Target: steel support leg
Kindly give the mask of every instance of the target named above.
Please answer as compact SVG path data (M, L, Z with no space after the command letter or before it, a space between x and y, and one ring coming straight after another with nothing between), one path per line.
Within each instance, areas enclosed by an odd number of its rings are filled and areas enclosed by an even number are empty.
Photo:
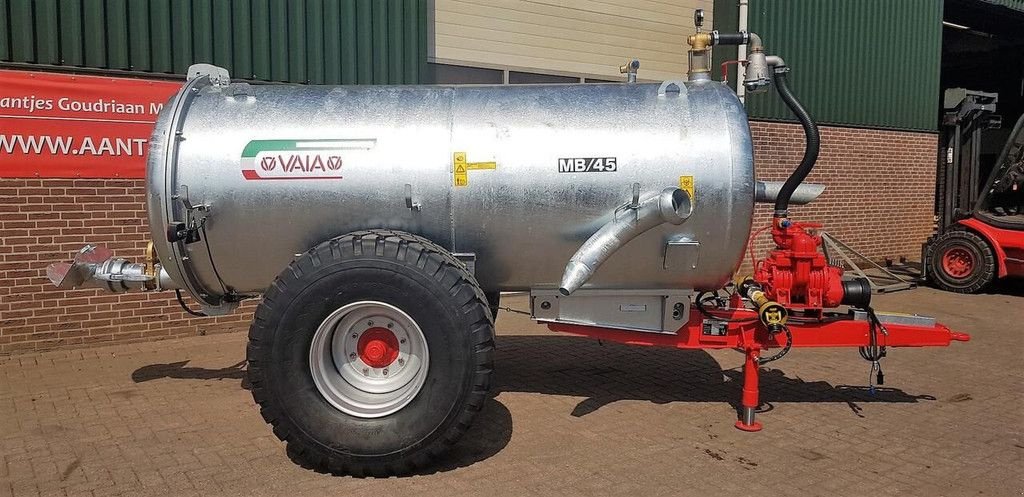
M736 421L735 426L739 429L744 431L753 432L760 431L763 427L761 423L755 420L755 412L759 405L759 373L758 368L759 348L750 347L745 349L745 360L743 370L743 381L740 419Z

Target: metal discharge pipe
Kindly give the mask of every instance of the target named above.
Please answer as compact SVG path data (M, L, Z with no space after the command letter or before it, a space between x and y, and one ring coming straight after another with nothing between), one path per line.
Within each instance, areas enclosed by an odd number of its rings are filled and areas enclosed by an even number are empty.
M822 194L826 187L825 185L812 183L802 183L796 189L790 199L790 204L795 205L805 205L815 200ZM755 184L755 201L759 203L774 203L778 197L784 183L779 181L757 181Z
M87 288L101 288L114 293L120 293L132 290L166 290L180 288L156 260L155 254L150 246L149 261L142 263L133 263L123 258L115 257L108 248L92 245L86 245L76 255L71 263L60 262L50 265L47 269L47 278L59 289Z
M692 210L691 200L688 193L678 188L667 188L657 195L633 205L628 204L616 211L615 219L605 225L587 240L572 257L566 266L558 291L563 295L569 295L585 284L601 265L609 257L632 239L649 230L664 223L676 225L682 224L690 215Z

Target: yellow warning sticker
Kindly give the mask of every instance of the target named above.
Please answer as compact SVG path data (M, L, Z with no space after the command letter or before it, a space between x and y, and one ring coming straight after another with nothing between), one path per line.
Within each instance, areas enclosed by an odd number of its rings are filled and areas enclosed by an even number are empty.
M468 177L466 165L466 156L465 152L455 152L453 156L453 184L457 187L464 187L468 185Z
M679 188L685 191L689 194L691 202L694 200L694 176L691 175L679 176Z
M468 185L468 170L491 170L496 169L496 162L492 161L484 162L467 162L467 154L464 152L454 152L453 157L453 184L457 187L463 187Z
M459 187L463 187L468 185L468 176L465 164L461 164L456 166L454 173L454 186Z

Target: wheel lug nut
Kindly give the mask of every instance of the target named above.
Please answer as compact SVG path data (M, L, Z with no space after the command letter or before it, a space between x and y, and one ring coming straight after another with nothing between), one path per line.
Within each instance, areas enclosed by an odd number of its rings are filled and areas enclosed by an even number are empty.
M383 375L388 375L388 369L386 368L384 369L383 370Z
M389 329L393 328L394 323L388 323L387 325L387 329L388 327Z
M400 343L405 344L406 342L406 338L405 340L404 338L400 340Z
M372 327L374 324L374 322L372 320L367 322L367 325Z
M350 353L349 356L350 359L355 359L357 356L357 354L353 352L354 353Z
M399 358L398 360L398 364L400 365L404 365L405 362L404 359Z
M369 373L369 369L364 367L362 371L364 375L368 375Z

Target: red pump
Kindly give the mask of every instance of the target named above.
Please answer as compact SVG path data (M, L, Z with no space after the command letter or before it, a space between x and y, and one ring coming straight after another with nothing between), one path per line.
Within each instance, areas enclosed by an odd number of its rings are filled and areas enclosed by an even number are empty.
M785 217L778 217L773 220L772 237L777 246L766 258L757 262L754 269L754 280L762 286L768 298L788 308L817 311L842 305L866 306L870 300L870 284L861 280L842 281L843 268L829 265L823 253L819 251L822 241L820 236L808 231L822 228L818 223L796 223Z

